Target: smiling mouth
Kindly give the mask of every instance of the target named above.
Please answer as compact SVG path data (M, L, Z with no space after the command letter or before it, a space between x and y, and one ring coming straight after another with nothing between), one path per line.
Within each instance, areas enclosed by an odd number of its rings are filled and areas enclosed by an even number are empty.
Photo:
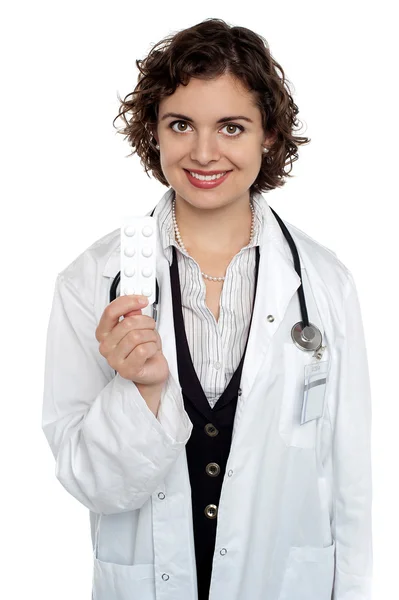
M198 173L195 171L191 171L187 169L183 168L183 170L189 173L193 172L194 173L198 175L205 176L219 175L219 174L231 172L232 170L233 169L229 170L220 171L216 173L211 172L209 173Z
M188 169L183 169L186 173L187 178L190 184L196 188L204 190L210 190L215 188L221 185L228 179L228 176L232 170L225 171L219 174L215 174L207 176L199 175L193 175Z

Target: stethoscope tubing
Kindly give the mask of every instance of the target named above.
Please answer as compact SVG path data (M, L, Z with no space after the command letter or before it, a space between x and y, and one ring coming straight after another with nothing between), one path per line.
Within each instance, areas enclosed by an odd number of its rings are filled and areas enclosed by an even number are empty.
M302 282L300 261L298 252L294 241L292 237L284 223L274 210L270 207L279 224L288 243L293 256L295 270L300 278L301 282L299 287L297 291L300 305L303 327L308 327L309 325L308 315Z

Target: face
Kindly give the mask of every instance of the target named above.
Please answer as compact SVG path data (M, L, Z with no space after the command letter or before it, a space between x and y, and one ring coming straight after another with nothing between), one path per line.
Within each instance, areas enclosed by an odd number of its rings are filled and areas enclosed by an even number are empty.
M241 82L229 75L224 75L215 79L206 81L192 78L187 86L180 85L173 94L160 102L155 136L160 147L160 157L162 170L169 184L176 191L176 201L183 199L194 207L201 208L216 208L238 201L249 202L249 189L257 177L261 166L263 146L267 146L269 140L262 129L261 112L254 104L253 96L242 86ZM227 176L221 178L218 185L210 187L198 187L193 183L189 174L189 170L212 171L228 171ZM227 121L217 123L225 117L230 117ZM170 112L181 116L166 116Z

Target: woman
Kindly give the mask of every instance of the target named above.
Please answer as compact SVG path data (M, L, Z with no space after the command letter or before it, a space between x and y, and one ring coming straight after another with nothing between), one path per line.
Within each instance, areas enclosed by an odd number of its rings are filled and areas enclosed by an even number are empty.
M90 510L94 559L93 596L96 600L305 600L369 600L372 562L370 425L371 405L366 351L360 309L353 277L335 254L292 225L286 224L300 256L300 277L281 225L261 193L284 185L285 165L297 159L298 146L310 141L293 133L298 110L286 86L284 74L262 38L246 28L229 26L221 19L208 19L157 44L143 61L136 61L141 73L135 91L122 101L123 132L149 172L169 188L154 210L160 242L157 252L157 277L160 287L160 310L157 324L144 310L137 295L121 296L109 303L109 290L120 264L119 228L97 241L57 276L47 342L43 428L56 460L56 475L64 487ZM293 343L292 325L303 323L297 291L303 285L310 322L320 330L323 339L312 353ZM219 181L205 181L215 171Z

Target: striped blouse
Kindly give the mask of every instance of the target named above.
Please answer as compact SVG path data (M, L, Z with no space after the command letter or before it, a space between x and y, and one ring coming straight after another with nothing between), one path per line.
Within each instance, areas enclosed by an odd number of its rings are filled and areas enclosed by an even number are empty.
M194 368L209 403L212 408L223 393L241 360L248 337L255 286L256 247L259 243L264 221L262 196L255 194L251 195L254 208L254 235L251 243L241 249L233 258L226 272L220 299L220 313L218 322L206 304L206 288L199 264L180 248L175 238L172 214L172 201L175 191L171 188L170 201L165 203L159 214L159 222L162 246L166 257L171 265L173 257L172 245L176 247L182 299L182 309L187 339Z

